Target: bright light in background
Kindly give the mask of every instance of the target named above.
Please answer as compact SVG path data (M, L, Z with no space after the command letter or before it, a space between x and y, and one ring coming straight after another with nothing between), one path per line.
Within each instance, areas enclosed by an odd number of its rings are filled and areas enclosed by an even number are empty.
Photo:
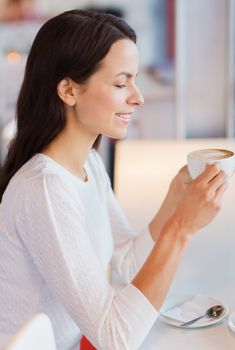
M21 61L21 57L22 58L20 53L15 51L11 51L13 52L9 52L7 55L7 58L8 62L12 63Z

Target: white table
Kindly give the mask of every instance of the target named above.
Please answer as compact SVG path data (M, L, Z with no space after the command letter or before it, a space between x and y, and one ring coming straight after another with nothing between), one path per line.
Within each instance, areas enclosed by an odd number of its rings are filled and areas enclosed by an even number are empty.
M186 163L186 156L189 151L204 148L226 148L235 151L235 140L223 139L204 139L206 140L160 141L139 140L133 141L122 141L117 144L116 151L115 174L115 193L129 220L136 230L140 230L143 226L147 224L159 207L163 199L171 180L181 166ZM229 190L224 194L223 206L219 214L213 222L195 236L188 247L175 277L174 282L166 300L164 306L171 306L183 297L191 296L199 293L216 298L227 304L230 312L235 310L235 175L230 181ZM181 349L186 348L192 350L235 350L235 334L230 332L226 318L223 322L206 328L187 330L176 328L157 321L140 349L147 350L160 349L164 350Z

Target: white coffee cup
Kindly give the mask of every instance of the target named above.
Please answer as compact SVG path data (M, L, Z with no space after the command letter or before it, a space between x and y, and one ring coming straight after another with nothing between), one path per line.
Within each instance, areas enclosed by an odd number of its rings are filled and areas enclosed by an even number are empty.
M188 169L190 174L193 179L195 178L205 170L206 164L210 164L217 163L219 164L221 169L226 173L228 178L232 177L235 167L235 156L233 151L222 149L203 149L201 150L196 150L191 152L187 155L187 159Z

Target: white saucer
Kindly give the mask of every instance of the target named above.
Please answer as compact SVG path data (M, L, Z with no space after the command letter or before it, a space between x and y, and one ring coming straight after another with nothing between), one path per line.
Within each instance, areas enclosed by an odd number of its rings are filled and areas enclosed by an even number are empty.
M225 318L228 313L228 307L223 303L221 301L214 298L205 297L204 296L200 296L200 297L204 297L206 301L208 302L208 305L203 305L203 310L205 310L209 307L213 305L221 305L225 308L223 312L219 317L215 318L206 318L208 317L203 318L196 322L184 328L184 329L189 328L196 328L207 327L220 322ZM170 317L171 310L177 310L177 309L181 310L181 306L182 308L187 304L190 309L190 301L187 297L181 304L177 304L176 308L175 306L174 306L166 311L164 312L168 315L164 315L163 313L160 314L158 319L163 322L176 327L181 327L181 324L191 319L196 318L199 314L192 315L191 318L186 319L188 320L178 318ZM234 332L235 330L235 311L234 313L233 319L234 323ZM200 310L200 314L204 314ZM190 311L192 310L187 310Z
M228 322L229 327L234 333L235 331L235 311L234 311L229 315Z

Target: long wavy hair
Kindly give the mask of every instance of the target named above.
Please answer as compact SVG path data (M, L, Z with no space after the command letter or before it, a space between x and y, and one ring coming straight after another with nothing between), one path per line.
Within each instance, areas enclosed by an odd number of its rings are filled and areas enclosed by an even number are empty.
M72 10L63 13L47 21L41 28L35 38L28 57L23 81L16 106L16 116L17 128L15 136L10 144L1 173L0 184L0 201L11 178L31 157L40 152L65 128L66 120L63 104L57 93L57 86L60 81L68 77L80 84L85 84L89 78L99 68L101 60L105 57L113 43L121 39L127 38L136 43L136 35L132 28L122 19L106 13L97 13L92 11ZM101 135L99 135L94 143L93 148L97 148L99 144Z

